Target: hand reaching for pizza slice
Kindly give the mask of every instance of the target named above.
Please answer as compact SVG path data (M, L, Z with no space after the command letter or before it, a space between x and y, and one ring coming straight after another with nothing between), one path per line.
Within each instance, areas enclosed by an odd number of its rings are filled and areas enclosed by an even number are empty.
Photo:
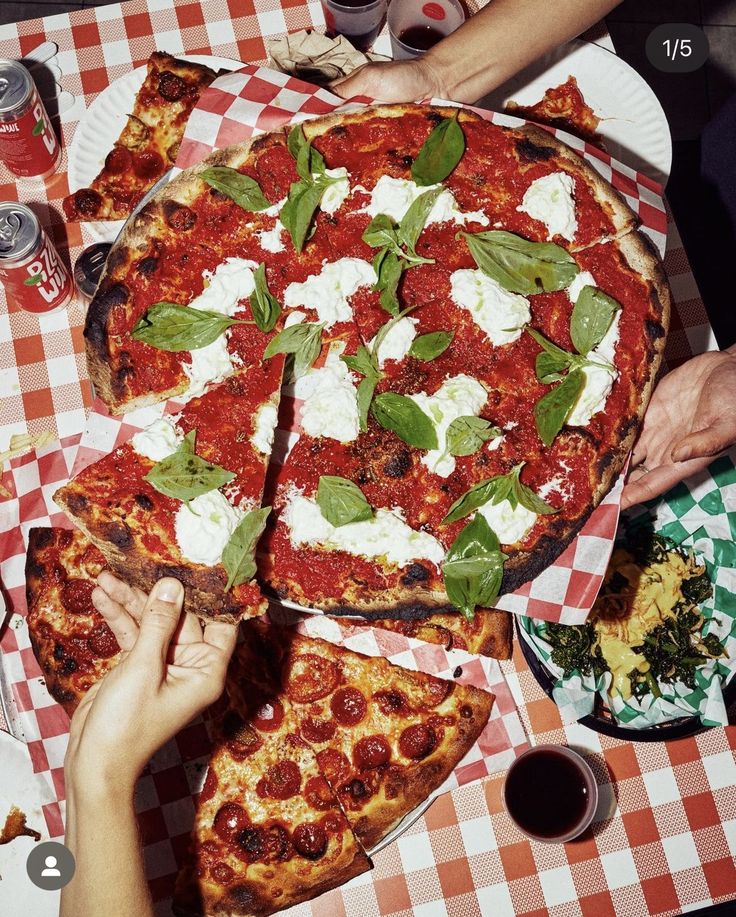
M696 357L669 373L658 383L645 416L642 431L633 453L632 470L622 495L622 509L657 497L681 481L706 468L715 457L736 443L736 347L724 351L706 353Z
M182 614L183 586L173 578L160 579L149 596L123 583L107 572L102 572L92 598L95 606L105 619L125 655L118 666L89 690L72 719L70 742L66 765L73 777L86 772L93 761L96 773L114 770L115 780L132 786L141 770L156 750L222 693L226 669L235 644L236 626L214 621L203 628L194 614ZM120 755L120 748L128 750L123 759Z
M364 65L348 75L330 84L330 88L338 95L344 98L352 98L356 96L364 96L372 100L392 103L418 101L442 95L438 79L434 71L424 58L406 61L375 62Z

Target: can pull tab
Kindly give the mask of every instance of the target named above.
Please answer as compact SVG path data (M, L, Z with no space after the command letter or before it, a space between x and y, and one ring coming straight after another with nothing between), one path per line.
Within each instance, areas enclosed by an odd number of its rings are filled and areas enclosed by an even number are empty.
M4 101L5 96L9 89L11 84L9 80L4 77L0 77L0 102Z
M12 212L0 215L0 254L7 254L12 251L15 241L21 229L21 221L18 215Z

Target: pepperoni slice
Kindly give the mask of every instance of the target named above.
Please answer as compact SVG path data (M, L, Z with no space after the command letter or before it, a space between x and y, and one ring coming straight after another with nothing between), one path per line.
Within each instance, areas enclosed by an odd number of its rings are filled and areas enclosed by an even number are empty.
M401 734L399 741L399 749L404 756L416 760L421 760L431 753L437 745L437 735L430 725L419 723L406 728Z
M107 156L105 160L105 170L111 174L123 174L131 168L132 158L130 151L125 147L119 146L114 148Z
M320 822L320 823L327 833L342 833L347 827L347 822L345 818L341 813L331 812L323 817Z
M321 811L325 811L333 807L334 803L334 797L330 787L323 776L309 778L304 789L304 798L311 808Z
M183 97L187 90L187 84L182 78L168 71L164 71L159 77L158 92L165 100L172 102L177 101Z
M65 582L61 590L61 600L62 604L66 610L73 614L92 613L94 609L91 598L92 593L95 587L95 583L91 580L73 577Z
M304 720L300 727L300 731L302 735L308 742L321 743L327 741L333 737L336 730L336 726L334 722L330 720L321 720L310 717Z
M100 622L92 631L88 639L89 648L96 657L104 659L114 656L120 649L119 645L113 633L105 622Z
M286 675L285 688L290 699L298 703L311 703L330 694L337 684L339 676L338 668L334 663L318 655L310 653L298 654L292 659Z
M367 702L361 691L353 687L345 687L337 690L331 698L330 705L334 718L343 726L355 726L363 720L367 711Z
M261 739L253 728L248 724L244 723L238 714L230 710L225 716L223 722L223 732L228 739L227 746L229 752L234 760L241 762L258 750L262 743Z
M217 775L211 767L207 773L199 798L199 802L203 803L213 798L217 789L218 783Z
M239 805L235 803L225 803L218 811L213 822L213 828L216 834L223 840L227 842L235 840L241 832L250 826L250 819L245 810Z
M318 824L312 823L305 823L298 826L294 831L292 837L293 845L297 852L307 859L314 860L321 858L327 850L327 835L323 827Z
M372 735L359 740L353 751L353 759L356 766L362 770L376 769L389 762L391 755L391 749L387 740L382 735Z
M235 851L239 858L251 862L263 858L266 848L264 832L262 828L250 826L244 829L237 835Z
M211 867L210 874L215 882L222 886L227 886L235 879L235 871L225 863L217 863Z
M251 724L257 729L263 732L272 732L277 730L283 721L284 711L282 704L276 699L266 702L259 708L251 720Z
M288 859L291 852L291 845L289 835L286 829L282 825L274 824L265 829L264 834L264 850L265 856L273 860L282 861Z
M350 773L351 769L350 764L346 756L341 752L334 749L326 749L317 753L317 761L321 771L332 786L334 786L345 781Z
M78 214L90 217L97 215L103 203L102 198L99 193L92 189L88 188L83 188L76 192L74 196L74 205Z
M454 684L448 681L441 679L432 678L427 680L424 685L425 700L425 704L430 707L438 706L451 694L454 689Z
M301 785L301 776L298 766L292 761L286 760L280 762L268 769L262 780L258 782L257 791L274 799L285 800L297 794Z
M397 689L391 689L377 692L373 695L373 699L378 705L380 710L386 715L406 716L410 710L408 699L404 693Z
M133 171L139 178L148 180L158 177L164 170L164 163L162 157L157 153L153 151L144 151L133 156Z

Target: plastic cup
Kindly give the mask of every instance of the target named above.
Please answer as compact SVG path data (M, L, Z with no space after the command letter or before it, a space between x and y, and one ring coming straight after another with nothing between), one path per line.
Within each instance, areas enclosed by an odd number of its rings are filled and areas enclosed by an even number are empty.
M358 50L365 51L372 45L385 23L388 5L387 0L370 0L366 3L359 0L344 0L340 3L329 0L322 0L327 35L333 37L339 34L344 35Z
M438 41L455 31L465 20L466 16L464 8L458 0L391 0L388 13L388 22L393 58L398 60L415 58L421 55Z

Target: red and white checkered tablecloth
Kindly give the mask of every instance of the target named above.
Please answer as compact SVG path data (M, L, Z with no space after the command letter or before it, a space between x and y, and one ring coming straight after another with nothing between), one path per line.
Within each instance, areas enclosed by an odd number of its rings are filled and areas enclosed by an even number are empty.
M500 806L501 779L492 777L461 786L440 797L412 829L376 857L373 872L294 911L299 914L432 915L585 915L625 917L676 913L702 904L736 898L736 728L712 729L698 737L665 744L632 744L608 739L577 726L563 728L554 704L543 695L520 655L502 666L510 692L499 689L501 720L513 723L515 698L531 741L566 742L585 751L599 779L602 803L595 824L582 840L563 846L528 843L513 827ZM99 91L157 49L173 52L210 53L260 64L265 59L264 38L323 22L319 3L298 0L209 0L205 3L168 0L135 1L0 28L0 56L18 58L45 40L57 42L63 87L77 96L76 104L61 116L64 145L68 147L81 114ZM0 292L0 450L6 448L10 433L51 429L63 436L60 442L13 461L2 481L18 498L0 503L0 533L3 582L13 585L9 597L22 611L23 543L32 520L68 524L51 502L52 491L70 476L90 399L82 346L83 307L76 304L66 313L39 318L5 308ZM158 755L140 785L137 800L149 873L156 898L166 898L177 854L185 843L192 811L189 788L198 785L207 744L203 724L194 723ZM62 800L62 764L68 724L46 695L21 620L13 617L0 642L16 691L17 705L33 713L26 735L36 770L49 772ZM669 221L665 264L677 305L666 355L671 366L715 345L675 224ZM74 258L86 241L84 227L62 225L59 202L68 191L65 162L58 174L44 183L15 184L0 165L0 198L33 201L61 251ZM396 654L397 661L431 668L432 651L414 641ZM48 829L58 836L62 831L63 804L46 807ZM524 735L513 725L510 746L520 748ZM462 677L481 677L475 661Z

